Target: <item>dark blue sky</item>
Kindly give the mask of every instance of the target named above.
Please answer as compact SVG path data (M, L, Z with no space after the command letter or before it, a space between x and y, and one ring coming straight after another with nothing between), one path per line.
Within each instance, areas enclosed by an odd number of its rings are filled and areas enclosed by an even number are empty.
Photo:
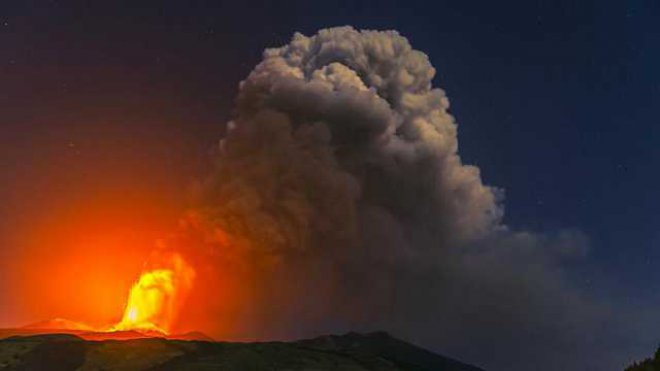
M23 228L39 215L83 199L126 192L136 200L148 193L134 190L160 188L157 199L170 199L176 206L183 203L181 192L203 162L205 152L222 133L222 123L229 117L237 85L259 61L263 48L285 44L295 30L309 35L324 27L343 25L373 29L397 29L418 49L426 52L438 72L436 84L447 91L459 126L460 153L466 162L480 166L485 182L506 190L506 223L513 228L547 232L568 228L584 231L593 242L583 279L587 285L593 276L605 276L601 289L622 290L624 296L647 298L660 289L660 198L656 193L660 188L660 70L660 3L652 0L607 1L340 1L331 3L302 1L272 2L168 1L156 3L121 2L3 1L0 8L0 136L2 172L0 226L6 246L0 256L12 256L11 232ZM57 167L62 174L50 174Z

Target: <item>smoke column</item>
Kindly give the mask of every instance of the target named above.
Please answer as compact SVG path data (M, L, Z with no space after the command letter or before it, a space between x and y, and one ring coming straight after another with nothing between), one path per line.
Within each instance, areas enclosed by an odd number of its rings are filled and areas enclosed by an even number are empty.
M209 285L195 299L212 303L194 315L207 316L221 337L269 339L308 336L332 332L382 330L493 370L556 370L586 367L608 309L587 298L570 284L560 263L586 254L589 240L577 231L562 231L549 235L510 231L503 223L502 191L483 184L478 167L463 164L458 154L457 127L444 91L431 85L436 72L425 54L412 48L407 39L393 31L358 31L350 27L327 28L310 37L296 33L288 45L264 51L263 59L240 85L235 114L217 148L211 173L198 183L194 204L182 221L182 246L194 246L197 271Z

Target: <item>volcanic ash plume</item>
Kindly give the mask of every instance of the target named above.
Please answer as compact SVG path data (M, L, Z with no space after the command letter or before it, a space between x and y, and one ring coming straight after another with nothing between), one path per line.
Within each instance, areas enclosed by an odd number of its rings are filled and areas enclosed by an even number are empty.
M204 184L201 210L214 225L230 234L249 238L253 249L274 256L340 248L337 244L360 244L352 249L387 249L379 239L390 240L396 251L414 252L416 244L423 242L430 248L439 249L481 237L497 228L502 212L497 203L497 191L482 184L477 167L463 165L457 153L456 123L447 112L449 104L444 92L430 85L435 72L426 55L411 48L407 40L394 32L359 31L346 27L324 30L310 38L297 33L289 45L265 51L263 60L240 86L237 118L228 124L228 133L220 144L215 171Z
M510 350L528 346L530 358L542 359L550 342L557 353L573 348L576 340L563 339L564 330L593 315L591 306L567 284L557 261L583 252L586 239L578 232L562 232L553 237L510 232L501 223L500 191L483 184L478 167L463 164L458 154L457 129L444 91L431 87L435 71L425 54L412 48L407 40L394 31L357 31L349 26L322 30L312 37L296 34L287 46L265 50L263 59L240 85L235 116L217 150L213 172L201 182L196 203L183 224L203 243L204 263L225 280L236 280L234 288L217 289L214 317L233 323L228 336L279 338L349 330L381 329L488 364L512 367ZM541 344L532 340L537 329L551 339Z

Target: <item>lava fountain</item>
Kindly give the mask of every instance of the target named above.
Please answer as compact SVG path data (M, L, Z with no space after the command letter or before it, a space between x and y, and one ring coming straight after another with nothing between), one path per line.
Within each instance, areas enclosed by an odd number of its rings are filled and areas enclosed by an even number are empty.
M141 332L153 332L165 334L169 334L172 324L178 313L183 301L191 286L195 272L179 255L175 254L170 256L168 263L163 267L144 271L131 289L127 301L122 319L108 331L120 331L135 330Z

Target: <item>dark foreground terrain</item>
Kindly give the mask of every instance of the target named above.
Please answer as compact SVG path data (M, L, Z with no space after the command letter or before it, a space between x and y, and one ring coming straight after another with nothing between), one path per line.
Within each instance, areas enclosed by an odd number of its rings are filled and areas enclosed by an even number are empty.
M644 360L640 362L637 362L625 369L625 371L660 371L660 348L659 346L653 357Z
M255 371L264 370L331 370L360 371L365 370L456 371L480 371L480 369L430 352L382 333L362 334L351 333L341 336L328 336L293 342L233 343L202 341L190 341L155 338L120 340L89 341L72 334L63 334L16 336L0 340L0 370L245 370Z

